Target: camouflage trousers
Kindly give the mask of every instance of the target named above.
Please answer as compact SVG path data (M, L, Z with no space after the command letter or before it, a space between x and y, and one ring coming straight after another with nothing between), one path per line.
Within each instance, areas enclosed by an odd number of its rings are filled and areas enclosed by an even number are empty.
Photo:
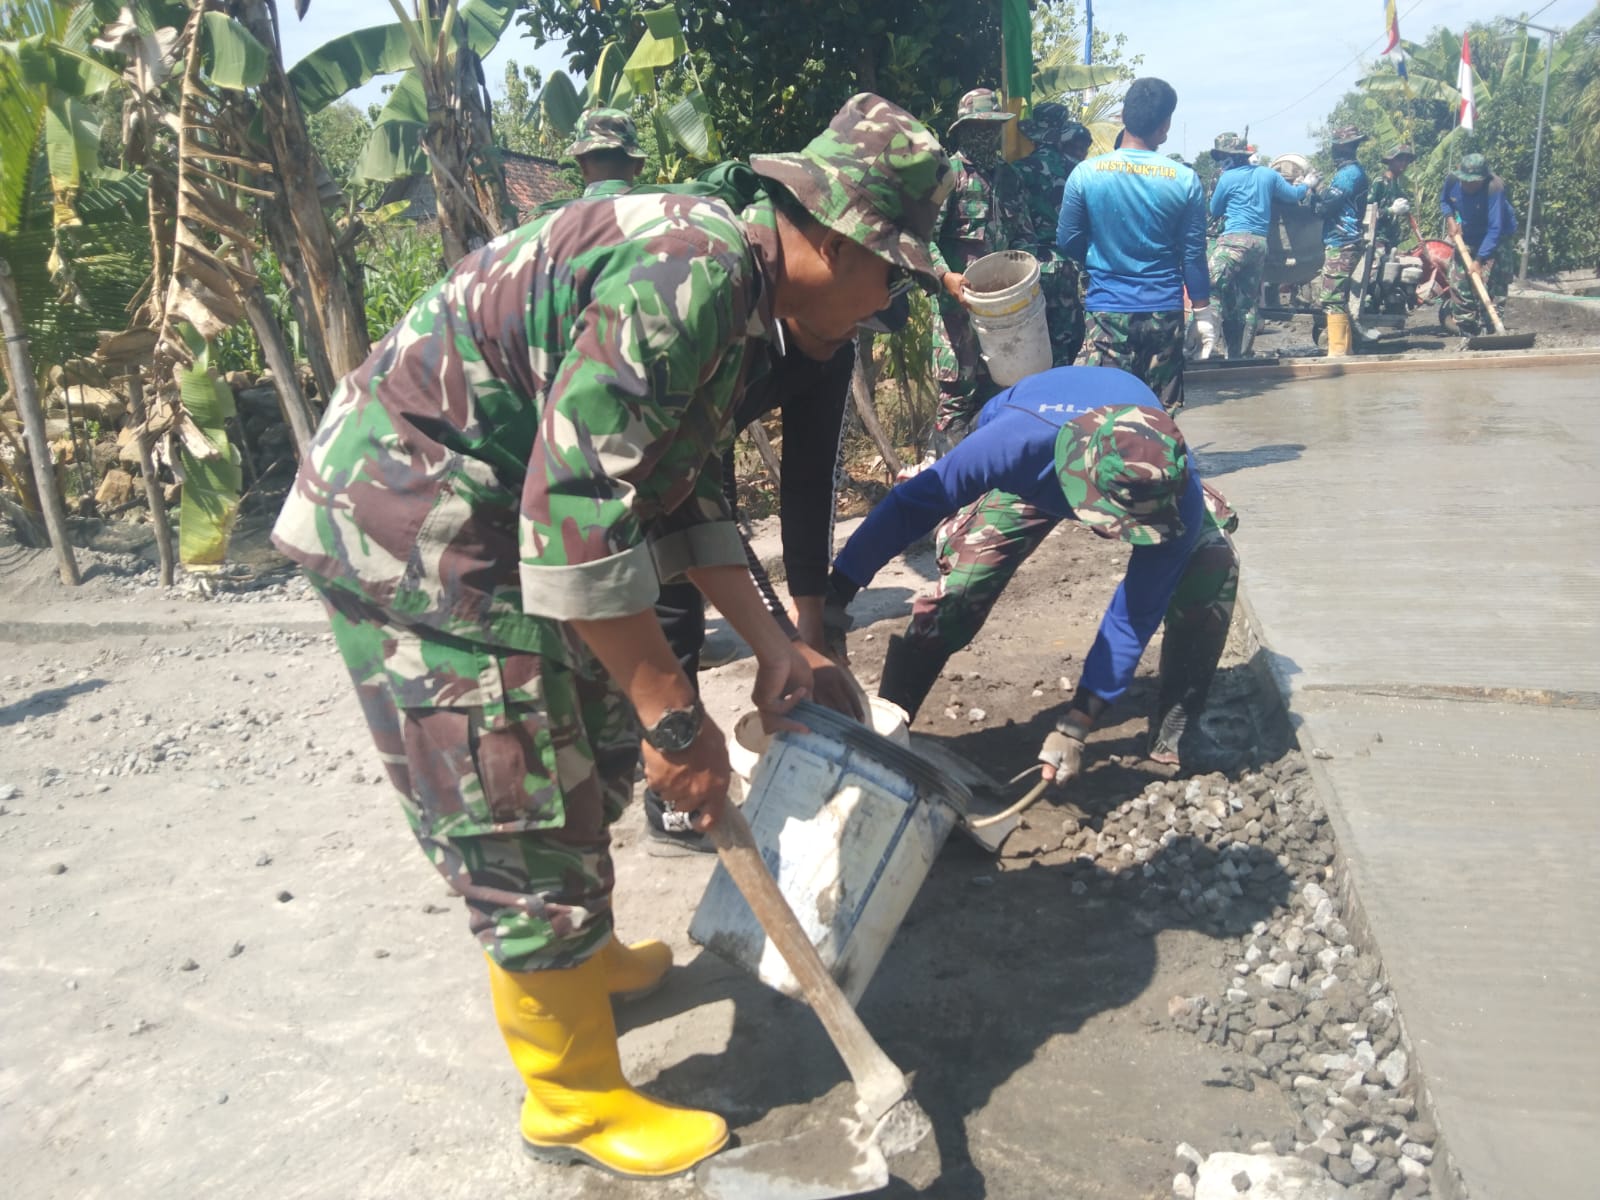
M1267 242L1263 236L1233 233L1221 235L1212 245L1208 262L1214 302L1218 306L1228 358L1237 358L1248 352L1256 333L1259 317L1262 277L1267 251Z
M982 358L976 332L972 325L968 310L942 290L937 300L938 312L932 326L932 366L940 397L935 423L936 430L945 432L970 423L982 405L995 391Z
M1185 320L1182 309L1172 311L1131 313L1123 312L1092 311L1087 314L1087 342L1086 365L1117 367L1137 376L1154 392L1167 414L1175 416L1183 405L1183 385Z
M964 508L941 525L935 535L940 578L934 594L916 599L905 639L941 662L973 641L1014 574L1061 520L1010 494L996 489ZM1160 671L1160 693L1152 731L1169 726L1175 708L1190 718L1201 712L1225 644L1237 593L1238 561L1227 532L1237 521L1220 494L1207 487L1206 523L1165 614Z
M632 709L598 663L575 646L576 669L539 655L471 642L401 624L391 615L335 589L321 590L331 619L335 643L351 675L367 724L414 835L426 856L466 904L470 930L495 961L511 972L573 967L597 951L612 932L611 897L614 881L609 829L630 800L641 742Z
M1080 287L1080 278L1076 263L1070 260L1058 258L1041 266L1041 288L1045 302L1052 355L1052 365L1056 367L1072 365L1081 350L1085 337L1085 314Z
M1327 247L1322 271L1317 284L1317 304L1326 313L1348 313L1350 296L1354 282L1354 276L1359 269L1365 252L1363 243L1341 248Z
M1441 302L1443 315L1461 321L1478 322L1480 332L1489 328L1488 313L1483 307L1469 273L1458 255L1451 257L1448 280L1453 296L1447 295ZM1507 295L1512 274L1509 255L1497 255L1483 279L1487 292L1498 310L1502 307Z

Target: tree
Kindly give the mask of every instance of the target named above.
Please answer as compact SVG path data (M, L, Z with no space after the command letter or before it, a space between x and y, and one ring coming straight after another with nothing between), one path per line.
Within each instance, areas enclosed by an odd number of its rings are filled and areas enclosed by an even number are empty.
M342 100L307 116L308 135L319 156L335 182L346 188L353 182L355 169L371 133L372 123L353 103Z
M795 3L791 0L678 0L676 13L726 158L799 147L820 131L849 96L864 89L888 96L920 118L942 129L953 119L959 96L976 86L997 86L1000 73L1000 9L993 0L852 0L840 3ZM587 76L594 71L607 44L634 45L656 5L645 0L617 0L598 6L559 0L530 0L519 19L539 46L557 38L565 41L569 66ZM661 86L668 92L684 83L668 71Z
M524 154L561 157L568 139L557 134L542 121L538 102L544 85L542 73L535 67L519 65L514 59L506 64L503 95L493 102L491 115L497 143L501 148Z

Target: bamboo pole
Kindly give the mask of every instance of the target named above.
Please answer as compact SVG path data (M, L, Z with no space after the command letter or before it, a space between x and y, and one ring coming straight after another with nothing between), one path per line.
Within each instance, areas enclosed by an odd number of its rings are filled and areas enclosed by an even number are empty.
M238 290L248 318L261 347L268 366L272 370L274 387L279 397L280 407L291 434L297 460L303 460L309 449L315 426L307 400L301 388L293 359L261 287L258 283Z
M11 385L22 422L45 523L55 550L62 580L70 586L79 586L81 579L67 531L66 513L51 462L45 430L45 420L38 396L17 294L9 264L0 258L0 328L6 344L6 361L11 377Z
M761 458L774 487L781 489L781 471L780 462L773 446L761 423L757 420L751 423L746 429Z
M873 399L872 373L873 333L863 331L857 337L857 355L851 382L852 399L863 424L893 477L903 470L903 463L877 416Z

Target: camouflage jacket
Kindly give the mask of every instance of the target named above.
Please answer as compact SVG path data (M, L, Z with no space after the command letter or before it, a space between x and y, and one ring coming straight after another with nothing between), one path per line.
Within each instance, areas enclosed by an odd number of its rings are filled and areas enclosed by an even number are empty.
M953 271L960 273L983 256L1010 247L996 202L994 183L958 151L949 156L956 183L944 201L930 239L931 258L938 273Z
M1391 247L1398 247L1413 239L1409 218L1393 216L1388 210L1395 200L1403 197L1409 200L1402 181L1381 175L1371 183L1368 195L1368 202L1377 205L1376 224L1376 234L1377 240Z
M633 185L623 180L599 180L584 187L581 198L607 197L621 195L630 190Z
M575 644L561 622L635 614L654 603L659 583L697 565L743 565L743 550L725 503L717 458L732 436L733 407L773 330L770 269L777 247L771 204L760 202L740 216L716 200L659 193L590 201L539 218L466 257L408 313L337 390L274 530L275 544L325 586L348 590L410 624L478 643L536 652L570 662Z
M1003 166L996 176L996 198L1002 225L1008 231L1009 248L1026 249L1040 261L1042 270L1047 270L1065 261L1055 250L1056 232L1065 182L1075 163L1053 147L1039 145L1031 154Z

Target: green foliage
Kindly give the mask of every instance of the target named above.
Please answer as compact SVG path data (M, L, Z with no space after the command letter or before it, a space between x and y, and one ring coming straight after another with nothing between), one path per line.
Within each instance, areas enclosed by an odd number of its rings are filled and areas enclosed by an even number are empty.
M506 64L503 93L492 102L492 120L497 144L503 149L520 153L556 157L562 154L568 139L547 126L542 117L538 101L546 82L537 67L521 65L514 60Z
M1327 128L1353 123L1373 134L1359 152L1359 161L1373 178L1382 172L1381 157L1394 142L1410 142L1419 157L1404 176L1424 235L1432 236L1439 225L1437 200L1447 175L1465 153L1482 153L1505 184L1520 230L1507 252L1520 256L1522 236L1528 225L1528 202L1546 52L1544 43L1514 25L1498 24L1469 27L1475 74L1476 129L1467 131L1455 128L1459 94L1455 88L1461 33L1438 27L1421 43L1407 43L1409 94L1388 62L1378 61L1356 89L1342 97L1328 118ZM1593 118L1600 115L1600 17L1598 11L1558 38L1550 62L1550 92L1538 182L1538 209L1528 269L1535 274L1594 265L1600 262L1600 146ZM1313 159L1324 172L1330 163L1324 150Z
M720 139L723 158L798 147L815 135L849 96L864 89L880 92L941 129L951 121L959 96L974 86L996 84L1000 69L1000 6L967 0L839 0L833 3L799 4L783 0L678 0L676 8L688 54L681 66L663 72L662 91L682 96L698 82ZM577 73L592 74L607 43L634 46L656 4L643 0L610 0L599 7L570 0L528 0L520 20L538 43L564 39L568 62Z
M371 131L371 124L355 105L347 101L339 101L310 114L307 119L308 136L332 178L342 186L346 186L353 180L354 170Z
M371 340L375 342L388 333L425 292L443 277L445 270L441 239L436 231L428 232L403 223L380 228L360 249L364 270L367 321Z
M183 484L180 507L179 558L188 569L216 567L223 563L239 507L242 478L239 454L227 438L226 423L236 412L233 393L210 368L209 356L202 350L192 367L179 367L176 373L190 436L173 439L178 449L176 466Z

